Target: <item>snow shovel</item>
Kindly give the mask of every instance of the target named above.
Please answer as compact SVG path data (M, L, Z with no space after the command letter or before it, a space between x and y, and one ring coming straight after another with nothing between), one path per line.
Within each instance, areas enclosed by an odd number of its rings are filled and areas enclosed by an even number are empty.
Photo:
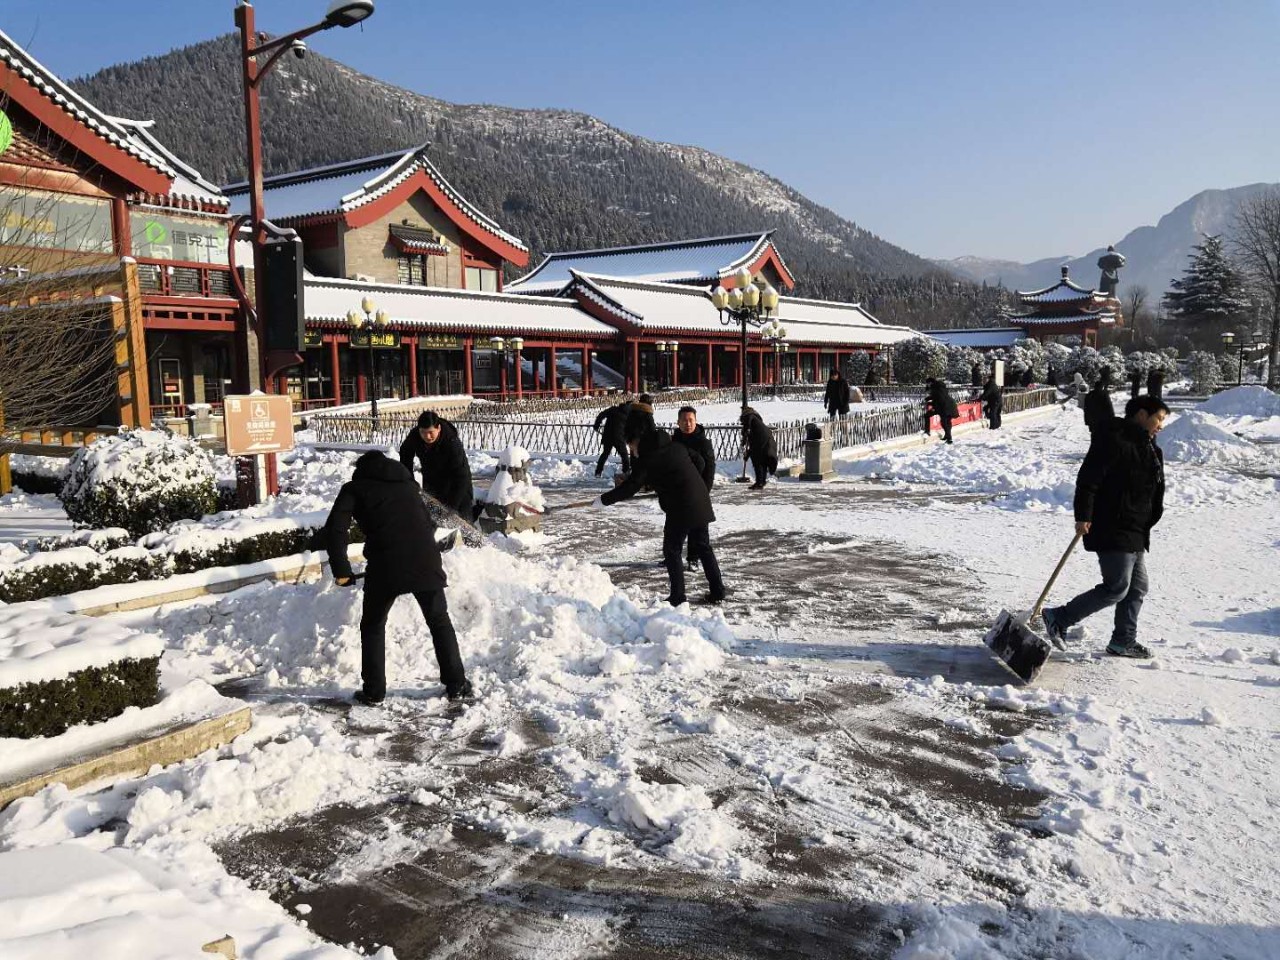
M984 638L984 642L1000 659L1005 666L1026 684L1034 680L1049 657L1052 649L1049 641L1032 630L1030 625L1040 614L1048 594L1072 552L1081 539L1082 534L1077 533L1063 554L1031 611L1024 615L1002 610L994 625Z
M592 506L595 502L596 498L555 505L547 505L541 515L546 516L566 510L583 508ZM640 494L634 497L628 499L633 500L638 500L655 499L657 494Z

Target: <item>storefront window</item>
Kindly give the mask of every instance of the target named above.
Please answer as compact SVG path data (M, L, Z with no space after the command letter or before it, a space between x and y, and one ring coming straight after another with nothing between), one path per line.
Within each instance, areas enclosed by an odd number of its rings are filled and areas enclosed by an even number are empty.
M112 227L108 200L0 186L0 244L86 252L110 253L113 249Z
M228 230L225 221L167 214L156 211L133 209L130 214L133 255L142 258L228 265Z

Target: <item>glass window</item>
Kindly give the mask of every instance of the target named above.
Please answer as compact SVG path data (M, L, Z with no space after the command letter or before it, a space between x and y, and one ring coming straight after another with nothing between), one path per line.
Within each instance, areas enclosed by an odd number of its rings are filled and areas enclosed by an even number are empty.
M479 290L497 292L497 271L493 269L468 267L465 270L465 278L466 288L472 290Z
M76 251L109 253L114 249L109 201L100 199L9 187L0 187L0 244Z
M426 282L425 259L423 255L401 255L397 261L397 279L399 284L425 286Z
M182 261L228 265L228 229L225 221L167 214L156 211L134 209L129 213L133 255L141 258Z

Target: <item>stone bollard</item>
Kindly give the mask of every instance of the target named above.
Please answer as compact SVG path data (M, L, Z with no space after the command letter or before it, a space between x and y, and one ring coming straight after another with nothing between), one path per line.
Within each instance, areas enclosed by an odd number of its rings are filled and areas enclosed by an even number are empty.
M478 519L479 528L486 533L499 532L505 534L521 531L541 532L542 514L531 514L521 509L517 503L499 504L485 503ZM519 463L505 464L499 462L494 475L499 476L505 472L509 474L512 481L517 483L528 482L528 460Z
M806 428L806 438L803 442L805 468L798 478L802 480L823 481L835 476L832 460L832 441L823 435L822 427L810 422Z
M189 415L189 432L193 440L205 436L210 436L214 434L211 412L212 408L210 404L204 403L193 403L188 405Z

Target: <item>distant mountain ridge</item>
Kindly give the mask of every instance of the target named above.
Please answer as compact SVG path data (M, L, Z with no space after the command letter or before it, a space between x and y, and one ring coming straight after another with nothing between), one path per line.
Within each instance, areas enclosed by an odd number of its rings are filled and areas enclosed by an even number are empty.
M1155 226L1140 226L1114 244L1128 262L1120 273L1122 297L1126 286L1141 285L1147 287L1153 305L1168 288L1172 279L1183 276L1192 246L1200 242L1204 236L1228 233L1236 210L1240 202L1278 184L1257 183L1228 189L1211 189L1200 192L1161 217ZM1047 258L1028 263L970 256L934 261L949 270L978 282L1003 285L1014 290L1039 289L1056 282L1062 265L1069 265L1071 276L1083 285L1096 284L1099 278L1096 261L1105 251L1105 245L1082 256Z
M453 104L383 82L315 53L303 60L283 59L263 87L264 163L268 173L291 171L431 143L431 160L461 193L529 245L534 264L547 252L718 236L772 227L787 264L799 280L799 295L862 302L885 322L942 327L979 324L995 314L1006 293L955 280L936 264L884 240L758 170L695 147L653 141L626 133L588 115L565 110L521 110L499 106ZM243 125L236 38L228 35L135 62L115 65L71 85L109 113L157 121L154 132L166 145L217 183L244 179Z

